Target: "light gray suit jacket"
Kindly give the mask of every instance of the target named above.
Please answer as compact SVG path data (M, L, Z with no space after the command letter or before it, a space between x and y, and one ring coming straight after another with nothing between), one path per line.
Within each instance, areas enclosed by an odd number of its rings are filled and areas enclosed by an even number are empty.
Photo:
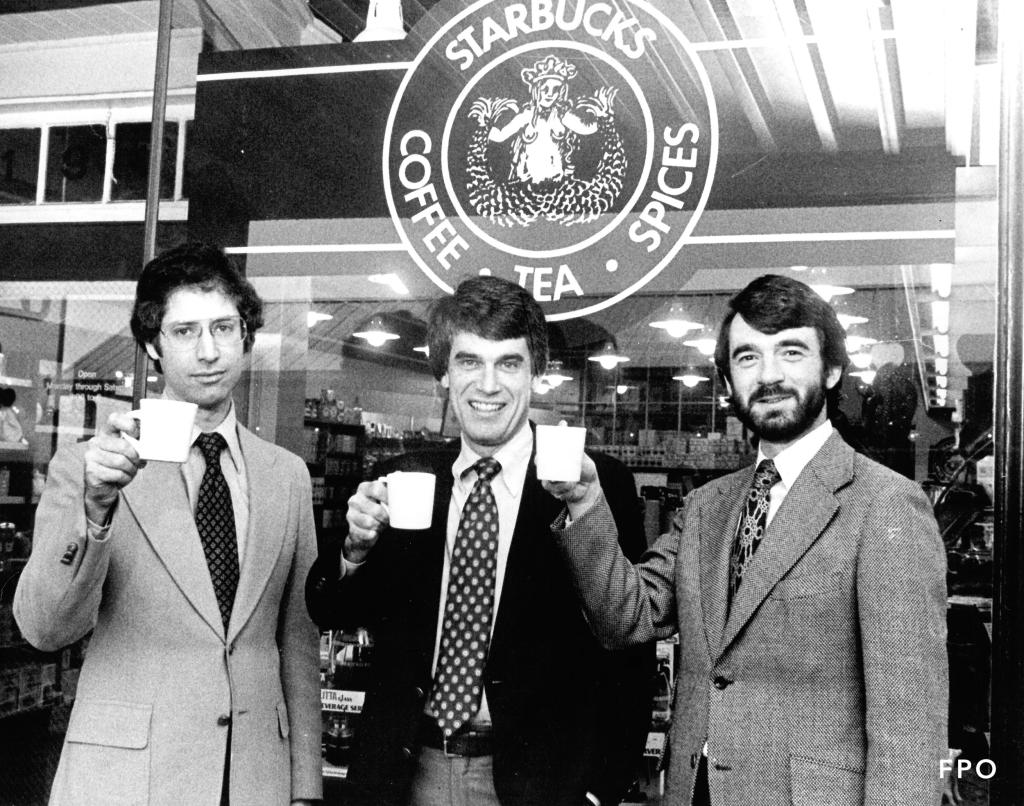
M92 631L50 804L190 804L216 806L220 798L230 715L232 804L282 806L294 798L318 798L321 790L318 635L304 605L304 580L316 553L309 475L301 459L238 428L250 492L249 534L232 616L225 633L179 465L150 461L123 491L105 541L87 537L83 499L83 444L60 450L51 462L48 480L36 514L34 549L15 594L15 615L26 640L42 650L56 650Z
M710 794L714 806L875 806L937 806L942 798L938 761L946 755L947 672L945 555L928 500L914 483L854 452L835 432L796 480L769 527L730 608L727 599L729 557L743 499L753 477L752 466L709 483L690 495L671 528L634 567L618 551L613 524L602 502L564 529L557 522L555 533L596 634L607 646L622 646L679 633L681 650L670 739L669 788L678 803L690 803L701 750L707 741Z

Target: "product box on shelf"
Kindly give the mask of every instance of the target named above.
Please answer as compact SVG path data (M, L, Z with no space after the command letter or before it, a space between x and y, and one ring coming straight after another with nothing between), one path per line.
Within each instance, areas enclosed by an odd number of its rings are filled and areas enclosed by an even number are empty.
M23 710L36 707L43 703L41 666L34 664L30 664L19 667L19 695L18 706L19 710Z
M12 713L18 709L20 687L20 671L17 667L13 668L0 669L0 716Z

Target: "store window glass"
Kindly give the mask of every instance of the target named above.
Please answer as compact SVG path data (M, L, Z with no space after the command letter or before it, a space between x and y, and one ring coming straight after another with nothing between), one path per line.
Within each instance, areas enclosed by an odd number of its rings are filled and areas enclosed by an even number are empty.
M30 204L35 203L40 143L40 129L0 129L0 204Z
M45 202L95 202L103 199L104 175L107 147L107 128L102 123L82 126L59 126L50 129L45 191Z
M118 123L115 130L115 147L111 196L112 200L145 200L150 153L151 123ZM175 187L175 170L178 134L177 125L168 125L164 130L160 178L161 198L166 199L173 198Z
M851 357L835 425L853 448L919 484L931 500L948 563L949 745L972 763L957 781L963 804L988 804L988 784L974 765L990 756L994 460L992 444L997 279L998 1L948 3L940 15L927 4L806 2L658 4L659 11L695 48L686 70L612 54L593 70L583 55L631 34L628 26L587 47L567 46L547 67L573 87L545 121L555 134L517 139L500 132L541 90L522 75L546 56L526 51L483 70L484 59L513 46L491 26L486 50L469 31L451 44L473 67L422 75L399 109L394 101L427 36L456 13L430 0L402 5L406 40L352 44L367 26L365 1L313 2L293 20L252 7L241 19L228 12L209 26L176 3L176 36L201 42L182 60L196 73L173 89L195 100L195 118L165 128L160 198L188 199L187 219L164 245L190 237L219 242L243 268L266 302L265 319L235 397L239 418L257 434L302 456L312 478L314 513L321 547L344 538L347 497L389 457L457 440L458 424L426 361L428 310L458 275L432 262L446 232L412 228L414 213L438 227L430 203L448 181L465 213L490 185L469 186L467 176L488 166L492 180L533 179L530 208L483 207L466 216L493 241L508 243L550 212L546 229L505 272L546 300L579 284L592 312L550 320L551 362L530 403L533 422L584 425L588 448L617 457L632 470L645 513L645 539L654 542L696 488L753 462L757 447L731 410L710 356L729 298L762 273L781 274L811 283L841 316ZM69 283L0 281L0 385L14 390L24 445L0 444L0 464L11 473L0 516L30 540L34 505L55 449L88 438L111 411L130 409L133 383L152 397L164 387L152 364L145 380L134 378L136 352L127 326L139 260L80 260ZM543 242L553 232L603 237L605 223L630 204L648 245L677 238L695 205L668 192L683 186L678 126L703 114L697 65L708 74L719 133L717 163L705 209L674 257L629 293L613 298L609 287L634 268L597 249L570 277ZM46 202L102 202L107 154L113 153L110 200L144 199L151 126L149 122L49 127L44 194ZM351 749L373 647L372 633L325 634L322 652L324 770L328 796L342 802ZM564 226L542 198L566 176L616 178L610 165L626 154L625 183L667 171L664 188L617 199L607 218ZM0 129L0 204L34 203L41 128ZM424 206L395 214L383 174L386 135L404 124L409 132L431 131L432 153L451 157L426 180L423 155L386 166ZM676 125L660 127L650 149L635 148L654 97L667 101ZM589 126L601 85L618 83L613 126ZM655 737L648 748L646 797L657 804L660 758ZM47 253L37 234L21 225L8 229L26 256ZM92 246L104 238L75 221L66 234ZM668 676L651 734L665 733ZM489 108L495 128L474 124ZM454 102L438 111L431 100L442 95ZM71 677L61 697L74 699Z

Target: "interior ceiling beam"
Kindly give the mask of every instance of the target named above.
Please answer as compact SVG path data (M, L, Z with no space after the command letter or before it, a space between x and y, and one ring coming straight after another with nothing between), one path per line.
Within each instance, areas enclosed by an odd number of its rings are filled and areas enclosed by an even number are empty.
M765 153L777 153L780 149L770 127L771 106L747 53L730 47L718 52L717 57L728 80L740 107L752 128L759 146ZM725 41L731 38L722 25L709 0L693 0L692 7L709 42ZM749 78L744 68L744 60L753 77ZM738 30L733 22L732 30L738 37ZM757 83L756 92L753 82ZM725 8L723 15L729 12Z
M883 149L888 154L899 154L905 120L899 78L899 67L896 46L884 33L892 28L892 19L888 9L877 7L866 7L864 11L867 15L876 72L878 92L878 111L879 127Z
M805 31L794 0L774 0L774 7L785 37L789 43L789 51L818 136L824 150L831 153L837 152L839 148L836 132L837 127L834 106L828 97L828 87L820 57L816 51L817 45L810 45L806 37L813 34L812 30ZM803 16L807 18L806 9ZM816 50L812 55L812 47Z
M196 0L205 31L210 35L218 49L252 49L296 46L322 40L325 33L313 16L305 0Z
M347 40L351 41L365 28L365 8L361 14L355 10L352 3L341 0L309 0L309 7L312 13Z

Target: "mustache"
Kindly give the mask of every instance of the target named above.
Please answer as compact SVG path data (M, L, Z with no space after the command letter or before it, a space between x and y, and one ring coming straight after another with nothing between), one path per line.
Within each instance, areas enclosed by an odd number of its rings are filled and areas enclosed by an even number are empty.
M796 396L795 391L781 383L774 383L765 385L763 384L758 386L751 395L749 399L751 403L767 398L783 395Z

